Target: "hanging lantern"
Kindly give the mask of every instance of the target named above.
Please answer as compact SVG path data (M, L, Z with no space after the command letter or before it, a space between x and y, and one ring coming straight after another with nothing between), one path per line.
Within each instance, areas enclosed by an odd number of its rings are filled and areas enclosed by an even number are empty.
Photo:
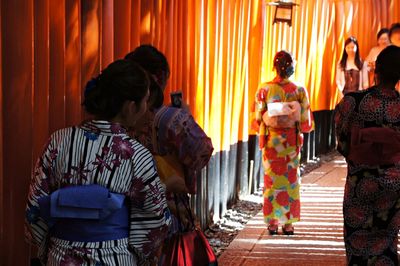
M273 24L280 22L286 23L290 26L292 25L293 11L294 6L295 6L299 5L293 2L294 1L286 0L280 0L282 1L269 2L268 4L276 7L274 17Z

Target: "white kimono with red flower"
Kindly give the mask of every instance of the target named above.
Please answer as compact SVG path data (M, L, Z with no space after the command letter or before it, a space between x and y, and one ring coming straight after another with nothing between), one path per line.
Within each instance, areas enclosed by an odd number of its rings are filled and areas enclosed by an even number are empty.
M302 133L313 131L314 125L307 92L304 88L296 85L288 80L277 77L272 81L262 85L256 95L255 110L256 114L256 118L253 124L258 132L260 137L260 148L262 149L264 172L264 204L263 209L265 222L269 224L282 223L292 223L300 220L299 170L300 156L300 151L303 141ZM272 117L268 117L268 103L289 103L297 102L300 106L300 117L293 121L286 115Z
M166 204L164 187L160 182L151 153L138 142L127 135L126 130L119 125L104 121L88 121L77 127L65 128L52 134L35 168L30 187L26 212L26 222L27 236L33 243L39 247L39 256L43 263L50 265L138 265L149 263L157 252L167 233L170 222L170 214ZM125 195L129 205L129 230L127 238L118 239L96 242L81 242L69 241L53 237L48 225L41 215L38 200L61 188L69 186L89 185L95 184L105 187L111 192Z

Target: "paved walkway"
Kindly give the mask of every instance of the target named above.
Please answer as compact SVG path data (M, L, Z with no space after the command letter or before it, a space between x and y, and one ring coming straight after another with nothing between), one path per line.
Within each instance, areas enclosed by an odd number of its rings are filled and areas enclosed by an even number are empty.
M324 164L319 168L313 171L302 178L301 197L302 206L301 213L302 220L295 224L295 236L278 235L270 236L263 221L262 211L251 220L224 252L219 259L219 265L246 265L250 266L263 265L297 265L318 266L345 265L345 252L343 240L343 228L342 205L343 193L346 171L346 165L342 157L337 156L333 161Z

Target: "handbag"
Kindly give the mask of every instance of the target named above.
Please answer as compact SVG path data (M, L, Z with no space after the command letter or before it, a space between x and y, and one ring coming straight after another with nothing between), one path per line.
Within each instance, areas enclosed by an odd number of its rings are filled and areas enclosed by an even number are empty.
M196 227L189 206L185 203L186 210L189 217L192 228L187 231L179 231L167 240L164 247L163 257L161 265L168 266L218 266L217 259L208 241L202 231ZM181 225L181 219L179 214L177 218ZM176 195L175 197L175 202L178 206Z
M184 171L182 166L178 159L177 160L176 156L168 155L162 156L158 155L154 155L155 163L156 161L157 171L162 182L165 182L169 177L174 176L180 177L184 180Z

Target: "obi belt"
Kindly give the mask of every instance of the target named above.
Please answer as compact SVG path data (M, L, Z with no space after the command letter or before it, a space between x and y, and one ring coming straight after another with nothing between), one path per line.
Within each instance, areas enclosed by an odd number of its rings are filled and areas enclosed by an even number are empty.
M389 128L372 127L370 128L356 129L351 131L351 140L349 152L347 159L357 164L374 165L387 165L400 163L400 133L394 130Z
M51 193L51 195L43 197L39 199L40 214L43 219L47 221L51 236L61 239L70 241L89 242L95 242L120 239L128 237L129 229L129 210L125 203L125 195L110 192L107 188L97 185L86 185L84 186L73 186L62 188Z

